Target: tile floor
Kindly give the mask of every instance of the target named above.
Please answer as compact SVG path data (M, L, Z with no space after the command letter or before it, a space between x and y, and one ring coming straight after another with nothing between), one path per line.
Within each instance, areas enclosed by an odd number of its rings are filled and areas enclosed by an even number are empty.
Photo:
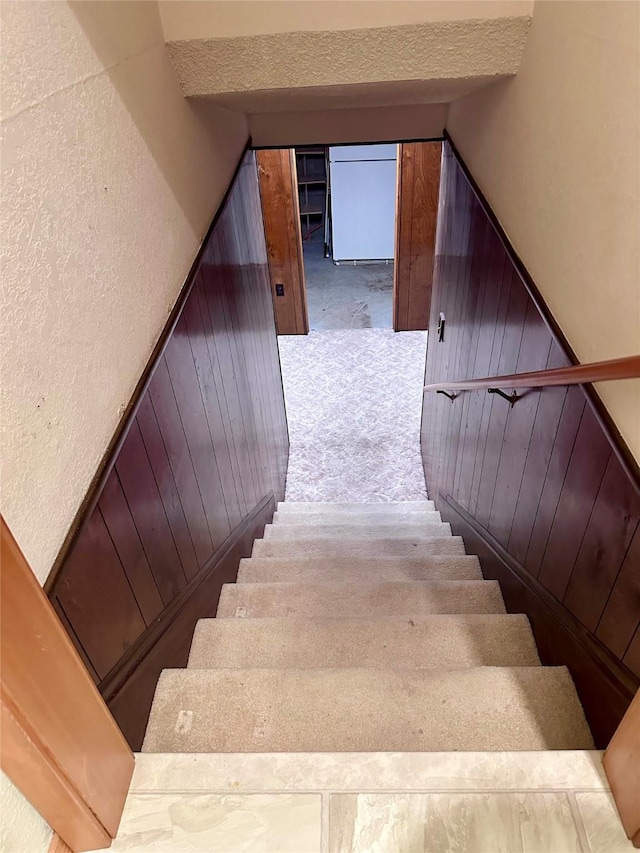
M514 853L630 853L634 849L624 835L607 786L598 752L537 752L529 753L347 753L224 755L137 755L134 777L113 853L146 853L150 851L231 853Z
M322 242L304 243L304 260L310 330L364 329L373 328L392 328L393 263L346 263L334 264L331 258L324 258L324 246Z
M285 499L291 501L376 502L423 500L427 498L420 452L420 426L427 332L395 332L389 329L315 331L306 336L280 336L279 344L290 438L290 452Z

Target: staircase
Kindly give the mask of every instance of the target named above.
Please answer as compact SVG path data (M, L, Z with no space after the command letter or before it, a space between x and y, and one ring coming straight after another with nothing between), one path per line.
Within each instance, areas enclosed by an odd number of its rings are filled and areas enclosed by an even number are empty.
M255 541L251 558L242 560L236 583L223 586L216 618L198 622L186 670L164 670L158 684L142 751L155 753L398 752L569 750L593 749L592 738L567 668L541 666L527 617L506 612L498 582L483 580L477 557L466 555L462 539L454 536L429 501L386 504L280 503L272 524L266 526L263 539Z

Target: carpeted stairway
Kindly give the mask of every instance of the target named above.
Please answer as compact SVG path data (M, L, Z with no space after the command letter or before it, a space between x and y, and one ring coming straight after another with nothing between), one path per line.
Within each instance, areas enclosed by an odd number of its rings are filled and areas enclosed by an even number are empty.
M507 614L497 581L483 581L477 557L466 556L463 544L428 501L384 504L345 504L281 503L263 538L254 542L253 557L241 561L237 583L224 586L215 619L201 620L196 628L187 669L164 671L159 680L143 748L144 752L196 752L495 751L593 748L592 738L567 668L541 666L528 621L523 615Z

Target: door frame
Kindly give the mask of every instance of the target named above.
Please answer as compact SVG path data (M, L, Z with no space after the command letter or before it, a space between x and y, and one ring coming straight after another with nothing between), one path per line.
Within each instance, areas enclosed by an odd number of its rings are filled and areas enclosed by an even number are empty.
M397 273L399 247L402 251L411 252L411 228L405 230L409 238L400 235L401 217L400 204L401 172L401 163L400 156L404 145L408 146L423 143L437 143L441 145L445 136L423 138L366 141L301 143L290 146L252 146L256 152L267 151L290 151L292 159L292 183L294 190L296 210L298 205L298 190L295 154L296 148L319 147L342 147L360 145L394 144L398 146L396 189L396 215L395 220L396 238L396 256L394 260L394 272L392 297L393 327L394 331L402 331L419 329L428 330L430 310L431 278L427 281L423 277L417 280L408 276L401 280ZM304 317L299 308L295 322L286 321L281 325L289 331L277 332L281 334L307 334L309 330L306 284L303 255L302 229L299 214L297 220L297 243L301 270L300 277L300 286L304 308ZM438 192L436 192L431 223L433 231L433 250L435 247L435 227L437 218ZM277 318L279 306L272 277L272 288ZM398 308L401 302L406 303L407 309L403 312ZM427 294L420 299L420 291L426 285ZM327 178L330 193L329 176Z
M0 546L2 558L1 586L2 616L1 624L2 664L0 675L0 705L2 728L0 748L0 767L72 852L109 847L117 832L134 767L134 757L64 628L2 516L0 516Z

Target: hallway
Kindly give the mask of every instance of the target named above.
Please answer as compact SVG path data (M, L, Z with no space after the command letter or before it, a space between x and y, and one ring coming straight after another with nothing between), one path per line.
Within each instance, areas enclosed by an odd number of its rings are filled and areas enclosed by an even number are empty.
M378 502L426 500L427 496L420 454L420 419L427 336L425 332L394 333L391 329L351 330L311 332L308 336L279 336L279 344L290 441L290 451L286 490L286 501Z

